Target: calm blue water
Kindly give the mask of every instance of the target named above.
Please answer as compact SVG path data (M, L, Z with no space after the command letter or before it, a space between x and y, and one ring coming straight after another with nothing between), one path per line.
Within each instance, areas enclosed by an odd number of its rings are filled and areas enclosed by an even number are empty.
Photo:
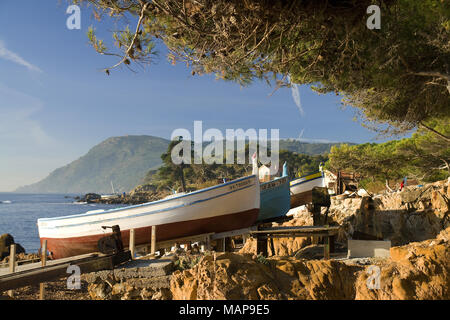
M9 233L13 236L16 243L20 243L25 249L27 253L37 252L40 246L37 225L37 219L83 213L87 211L101 209L109 209L124 206L122 205L90 204L73 204L75 195L53 194L29 194L7 193L0 193L0 234Z

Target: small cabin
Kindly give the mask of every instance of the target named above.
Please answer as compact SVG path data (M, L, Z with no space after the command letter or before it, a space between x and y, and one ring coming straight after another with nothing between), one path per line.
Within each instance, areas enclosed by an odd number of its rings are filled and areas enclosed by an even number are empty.
M270 169L267 166L263 165L258 169L259 177L260 182L265 182L270 181L271 177L270 173Z

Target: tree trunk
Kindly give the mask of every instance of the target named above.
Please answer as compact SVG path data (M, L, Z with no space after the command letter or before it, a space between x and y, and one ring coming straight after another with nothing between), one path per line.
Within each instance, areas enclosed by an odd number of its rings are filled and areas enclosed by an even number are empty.
M450 137L444 135L430 127L427 126L421 122L420 121L419 126L420 126L425 129L431 132L437 136L438 137L450 143Z
M390 188L387 178L386 180L386 188L387 188L389 192L393 192L394 191Z
M186 186L184 176L184 164L182 163L180 167L180 178L182 190L182 192L186 192Z

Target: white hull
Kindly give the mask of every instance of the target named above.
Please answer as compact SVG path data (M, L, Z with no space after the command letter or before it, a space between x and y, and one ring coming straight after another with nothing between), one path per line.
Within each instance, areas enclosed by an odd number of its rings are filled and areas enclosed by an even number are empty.
M291 208L306 204L312 202L312 189L315 187L325 187L325 179L322 172L321 172L299 178L290 182L291 204Z
M325 187L325 180L323 176L318 174L314 174L291 181L290 186L291 194L298 194L310 191L315 187Z
M259 181L255 176L244 177L225 184L197 191L169 199L165 199L140 205L98 212L89 212L82 214L60 217L38 219L38 225L40 238L66 238L101 234L102 226L119 225L122 230L167 224L183 221L187 221L208 218L255 209L259 209L260 201Z

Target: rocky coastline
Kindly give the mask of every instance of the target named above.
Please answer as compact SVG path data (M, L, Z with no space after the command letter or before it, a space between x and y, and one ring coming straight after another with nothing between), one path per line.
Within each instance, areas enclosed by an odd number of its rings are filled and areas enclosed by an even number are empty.
M114 204L120 204L133 205L145 203L154 201L159 200L165 197L171 192L163 190L164 191L157 190L156 186L150 184L138 186L128 193L109 195L102 195L94 193L88 193L81 197L75 197L75 201L79 203L91 203Z
M328 224L342 226L336 240L336 253L328 260L323 259L323 244L312 244L310 238L289 238L275 239L273 249L269 248L269 257L256 256L256 240L249 238L241 248L237 248L232 252L200 251L194 248L186 251L176 248L158 259L146 256L110 271L104 271L82 275L82 286L80 290L71 291L65 288L65 279L46 284L49 290L48 299L140 300L185 300L235 299L268 300L273 299L314 300L318 299L375 300L407 300L450 299L450 183L446 180L418 187L410 186L401 191L369 196L333 197L328 216ZM359 234L365 234L391 241L390 257L378 258L347 258L347 241ZM299 208L293 211L292 219L276 225L291 226L313 225L310 212ZM16 289L13 299L38 299L39 286ZM379 289L372 289L367 285L373 265L380 269Z

